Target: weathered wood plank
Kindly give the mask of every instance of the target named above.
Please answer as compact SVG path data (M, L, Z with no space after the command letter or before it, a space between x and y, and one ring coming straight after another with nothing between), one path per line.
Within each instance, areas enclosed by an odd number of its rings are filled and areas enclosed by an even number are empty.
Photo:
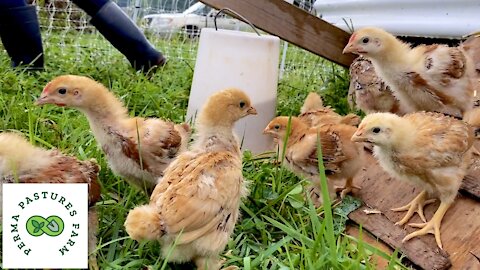
M480 170L476 169L471 169L473 170L470 170L467 176L465 176L460 189L466 193L474 197L478 200L480 200Z
M382 214L374 214L368 215L363 212L363 210L369 207L364 206L349 214L349 218L358 224L362 224L363 228L379 238L384 242L394 249L398 247L404 255L415 264L424 269L447 269L452 265L447 254L436 247L431 246L417 238L410 240L404 244L400 241L406 236L406 231L400 227L395 225L386 217Z
M332 25L327 22L300 9L282 0L200 0L201 2L218 9L225 8L229 8L237 12L243 16L258 28L277 36L287 41L345 67L349 67L355 57L353 54L342 54L342 50L348 42L350 34Z
M436 269L432 266L437 264L437 257L432 257L427 260L421 260L415 252L425 252L417 247L416 242L422 242L437 254L443 253L437 247L433 235L417 237L401 244L402 237L416 229L409 226L395 226L394 223L402 218L405 212L394 212L389 209L407 204L411 200L421 191L409 182L394 179L382 170L374 158L368 155L366 161L366 169L356 177L355 183L363 188L353 195L361 198L368 207L380 210L383 215L373 215L365 217L363 213L355 212L351 218L362 224L370 232L393 247L401 249L413 263L425 269ZM454 203L446 214L442 222L441 233L444 250L449 254L453 269L480 269L480 263L475 256L479 253L478 242L480 238L480 203L469 196L463 196L459 194ZM440 204L437 202L425 208L425 216L429 221ZM422 222L417 214L409 222L417 223ZM377 217L373 216L383 216L383 222Z

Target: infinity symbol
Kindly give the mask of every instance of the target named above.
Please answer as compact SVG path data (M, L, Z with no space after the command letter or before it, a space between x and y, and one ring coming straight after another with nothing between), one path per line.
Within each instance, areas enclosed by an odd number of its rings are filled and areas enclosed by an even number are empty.
M60 217L56 216L50 216L46 218L36 215L31 217L27 221L27 226L26 224L27 232L31 235L37 237L46 234L52 237L58 236L63 232L64 228L64 222Z

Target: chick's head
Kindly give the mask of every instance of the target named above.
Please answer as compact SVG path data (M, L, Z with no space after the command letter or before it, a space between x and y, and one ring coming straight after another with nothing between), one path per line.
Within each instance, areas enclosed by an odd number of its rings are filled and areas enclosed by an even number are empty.
M40 96L35 103L36 105L53 104L59 106L63 106L80 108L96 104L100 95L104 95L104 87L99 83L87 77L72 75L64 75L57 77L48 83L44 88Z
M270 121L270 122L264 130L263 133L271 136L276 139L284 141L287 137L287 133L289 136L294 132L301 132L305 128L305 124L302 123L301 120L295 117L279 116Z
M396 39L394 36L387 32L382 29L373 27L366 27L354 32L351 36L348 43L344 49L342 53L351 53L373 57L381 55L388 50L392 41Z
M401 120L402 118L394 114L388 113L374 113L368 115L363 119L354 135L352 136L351 140L355 142L367 142L371 143L375 145L384 146L389 146L396 142L400 136L397 131L401 128Z
M203 125L207 125L230 126L243 117L250 115L257 115L257 110L253 107L249 97L241 90L233 88L231 88L216 93L210 96L203 108L203 109L199 116L199 123Z

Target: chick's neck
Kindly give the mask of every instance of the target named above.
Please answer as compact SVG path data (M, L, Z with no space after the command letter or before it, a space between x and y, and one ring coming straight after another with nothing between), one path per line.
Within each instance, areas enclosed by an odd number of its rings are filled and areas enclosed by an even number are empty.
M101 89L104 91L96 91L96 95L89 98L89 102L86 102L87 106L83 106L79 108L87 117L90 122L100 122L111 125L120 121L128 118L128 113L126 109L120 101L111 93L105 89Z

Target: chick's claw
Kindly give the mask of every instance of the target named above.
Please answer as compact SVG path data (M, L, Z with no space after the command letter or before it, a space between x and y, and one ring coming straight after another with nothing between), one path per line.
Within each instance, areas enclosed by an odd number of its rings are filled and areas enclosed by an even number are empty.
M406 205L401 207L390 209L395 212L406 211L408 210L407 214L399 221L394 224L397 225L403 225L410 220L410 218L415 214L413 213L417 212L422 220L422 221L426 222L426 219L423 212L423 208L427 205L434 202L436 200L434 199L426 200L427 195L426 191L423 191L409 203Z

